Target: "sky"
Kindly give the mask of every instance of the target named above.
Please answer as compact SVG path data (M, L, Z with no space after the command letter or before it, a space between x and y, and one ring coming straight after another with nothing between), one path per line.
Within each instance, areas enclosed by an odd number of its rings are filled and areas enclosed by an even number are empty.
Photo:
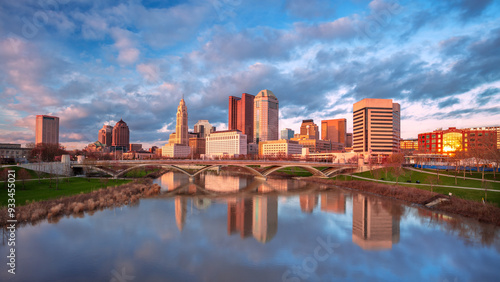
M164 145L175 128L175 115L180 99L184 97L188 110L188 123L191 130L199 119L206 119L220 130L228 127L228 97L249 93L255 95L262 89L272 90L280 102L280 129L289 128L298 131L302 119L313 119L317 125L324 119L347 118L348 132L352 132L352 104L364 98L387 98L401 105L401 138L416 138L418 133L451 127L500 126L500 1L485 0L415 1L372 0L330 1L323 0L265 1L222 0L196 1L138 1L20 0L0 1L0 143L30 143L35 141L34 127L36 114L48 114L60 117L60 142L68 149L81 148L97 140L98 130L105 124L113 125L122 118L130 127L130 143L142 143L145 148Z

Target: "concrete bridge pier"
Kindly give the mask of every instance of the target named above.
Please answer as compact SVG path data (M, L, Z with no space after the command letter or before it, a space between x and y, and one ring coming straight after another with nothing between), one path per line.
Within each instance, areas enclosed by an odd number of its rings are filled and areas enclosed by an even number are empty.
M189 176L189 181L190 183L194 183L195 177L193 176Z
M267 177L263 176L256 176L253 178L260 180L267 181Z

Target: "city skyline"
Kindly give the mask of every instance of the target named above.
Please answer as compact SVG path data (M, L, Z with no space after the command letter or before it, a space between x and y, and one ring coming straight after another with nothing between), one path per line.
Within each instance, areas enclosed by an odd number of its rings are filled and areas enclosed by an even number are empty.
M145 147L160 146L168 141L169 134L175 131L175 112L177 103L183 94L190 109L188 124L191 132L197 120L207 120L221 130L227 129L227 97L248 93L256 96L261 89L271 89L280 100L279 129L290 128L298 132L301 120L310 119L317 121L342 118L347 119L347 132L352 132L352 104L364 98L388 98L401 105L401 138L417 138L419 132L430 132L439 128L497 126L500 119L500 85L498 44L500 37L500 3L494 1L445 3L400 1L355 1L335 4L318 0L310 4L298 2L213 5L196 1L184 3L98 3L92 4L68 2L57 6L42 7L35 2L2 2L0 12L0 59L5 63L0 66L0 95L4 102L0 107L0 143L35 143L35 116L43 114L60 117L60 142L69 149L81 148L96 140L95 133L104 124L114 125L123 117L132 131L130 143L142 143ZM47 15L38 18L37 26L34 15Z

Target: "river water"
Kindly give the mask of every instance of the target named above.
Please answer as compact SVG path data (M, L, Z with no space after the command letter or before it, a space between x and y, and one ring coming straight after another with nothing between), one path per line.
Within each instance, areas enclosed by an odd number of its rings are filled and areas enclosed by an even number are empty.
M6 265L9 248L4 240L0 248L3 262L0 275L0 281L299 281L491 281L500 281L500 232L497 228L470 220L448 216L374 196L341 189L325 190L319 185L292 180L270 179L263 181L247 176L204 174L191 181L181 173L170 172L155 181L162 186L162 194L152 199L142 199L138 204L105 210L79 216L64 217L57 222L42 221L36 224L19 227L16 234L16 275L8 274Z

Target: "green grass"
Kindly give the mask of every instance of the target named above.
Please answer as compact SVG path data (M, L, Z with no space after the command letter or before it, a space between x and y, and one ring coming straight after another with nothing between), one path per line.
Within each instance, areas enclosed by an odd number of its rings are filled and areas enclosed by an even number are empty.
M457 177L457 185L455 185L455 177L440 177L438 182L433 184L437 185L458 186L464 187L479 188L484 188L482 185L482 181L478 180L473 180L469 179L463 180L463 178ZM421 184L430 184L430 178L436 178L437 176L431 174L409 170L403 170L404 172L399 178L399 182L405 182L410 179L414 184L416 180L419 180ZM383 180L396 182L396 178L390 171L386 175L383 169L379 169L378 176L376 171L370 172L370 171L354 174L362 177L379 179L384 178ZM489 186L488 189L493 189L500 190L500 183L484 182Z
M55 190L55 180L52 181L52 188L49 187L49 180L41 180L41 182L35 181L26 181L24 190L22 181L16 181L16 187L15 194L16 206L25 205L27 201L39 201L73 195L81 193L87 193L105 187L119 185L130 182L132 180L105 179L104 181L97 179L89 179L77 177L72 178L60 179L59 180L58 190ZM5 187L5 183L0 183L0 206L6 206L8 199L8 191Z
M451 192L455 196L476 201L481 201L485 196L485 191L469 190L457 188L439 187L433 186L432 191L435 192L447 195ZM411 179L413 184L417 180L419 180L421 184L429 184L429 176L431 174L408 170L404 170L404 174L399 177L399 182L405 182ZM374 170L371 174L369 171L353 174L358 176L375 179L376 174L379 181L382 178L387 181L396 181L396 177L389 171L386 175L382 168L378 173ZM458 186L477 188L482 188L482 181L478 180L465 180L457 178ZM486 198L487 202L500 206L500 192L487 192ZM436 185L455 186L455 179L447 177L440 177L439 183L433 184ZM411 187L431 191L431 187L431 185L419 185L403 184L405 185L398 184L403 187ZM488 190L500 190L500 183L489 183ZM341 180L339 181L351 180L350 176L337 176L331 179ZM360 179L352 178L354 180L362 180Z
M161 168L147 169L146 169L143 167L139 168L137 168L127 172L123 177L128 178L140 178L144 177L149 174L157 171L161 170Z
M496 179L494 176L493 172L485 172L485 179L490 180L495 180L500 181L500 173L496 172ZM472 172L472 174L471 175L469 171L466 171L465 176L471 178L483 179L482 178L482 172ZM439 174L445 174L453 176L455 175L455 171L453 170L454 171L439 170ZM462 170L457 173L458 177L459 177L464 175L463 170ZM436 170L430 169L424 169L424 171L426 171L436 173Z
M21 167L16 166L12 167L5 167L5 169L11 170L15 170L17 179L19 179L19 171L23 168ZM29 179L37 179L38 177L38 176L35 170L25 169L29 174L30 175ZM51 174L42 172L40 175L40 178L45 178L51 176L49 175ZM0 167L0 170L4 169L4 167Z
M307 177L312 175L312 174L303 168L299 167L287 167L279 170L277 171L279 172L283 172L292 175L302 177Z

